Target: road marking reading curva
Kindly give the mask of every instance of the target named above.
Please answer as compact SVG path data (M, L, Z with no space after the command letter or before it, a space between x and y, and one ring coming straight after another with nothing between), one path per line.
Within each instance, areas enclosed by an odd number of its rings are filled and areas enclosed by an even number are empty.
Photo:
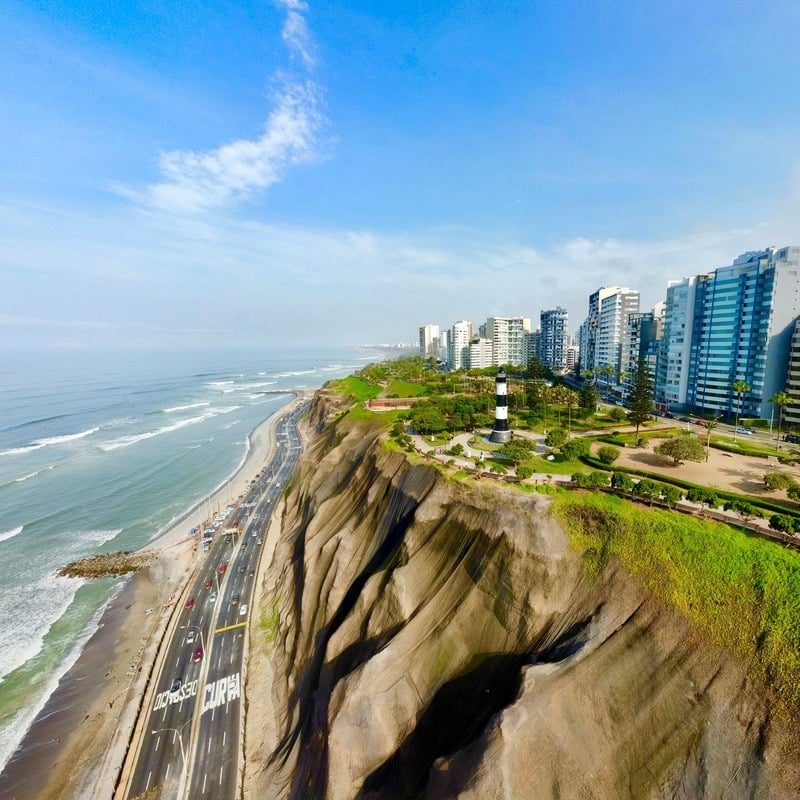
M240 674L238 672L206 685L205 689L202 709L201 714L238 699L241 693Z

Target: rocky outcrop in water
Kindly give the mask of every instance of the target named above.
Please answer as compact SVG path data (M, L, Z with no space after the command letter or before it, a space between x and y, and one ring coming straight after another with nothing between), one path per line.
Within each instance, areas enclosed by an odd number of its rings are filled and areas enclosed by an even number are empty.
M598 576L591 575L548 510L548 498L486 483L461 484L382 446L380 431L366 422L335 421L337 409L322 395L312 408L313 435L288 494L281 539L270 577L274 618L262 623L263 651L273 678L261 695L250 681L246 796L302 799L501 798L757 798L798 796L798 772L785 726L772 718L767 691L747 681L745 667L699 640L677 614L657 604L614 562ZM277 724L277 733L267 744L262 725L266 715Z

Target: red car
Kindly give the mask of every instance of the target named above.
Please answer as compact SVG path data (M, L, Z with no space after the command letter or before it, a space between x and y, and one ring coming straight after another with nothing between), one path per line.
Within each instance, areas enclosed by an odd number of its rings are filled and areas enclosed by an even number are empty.
M185 608L186 610L190 610L194 607L195 601L194 597L190 597L186 602Z
M227 568L227 562L222 562L219 566L218 571L220 574L224 574L226 572Z
M207 578L204 584L205 589L207 590L211 589L211 588L213 584L213 580L211 578Z
M198 662L202 659L203 655L203 647L199 645L194 649L192 658L193 662Z

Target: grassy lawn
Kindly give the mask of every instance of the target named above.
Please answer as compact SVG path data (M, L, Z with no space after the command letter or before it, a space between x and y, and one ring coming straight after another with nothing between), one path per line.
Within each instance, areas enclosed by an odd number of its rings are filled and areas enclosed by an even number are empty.
M423 396L426 392L426 388L421 384L403 380L396 379L391 381L382 394L389 398L403 398Z
M525 466L529 466L539 473L546 473L562 475L571 475L576 472L581 471L586 471L584 465L577 461L567 459L559 453L553 453L553 460L551 461L544 457L538 456L528 459L524 463Z
M331 382L334 391L344 396L351 396L358 402L362 402L377 397L381 392L381 387L366 381L361 378L352 375L345 378L337 380Z

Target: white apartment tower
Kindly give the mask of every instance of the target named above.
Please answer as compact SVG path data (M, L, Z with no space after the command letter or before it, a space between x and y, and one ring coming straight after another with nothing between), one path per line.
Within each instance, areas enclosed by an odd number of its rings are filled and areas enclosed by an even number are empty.
M479 336L475 336L470 340L469 349L469 358L468 367L472 369L487 368L493 366L493 350L491 340Z
M589 313L585 322L581 327L580 358L581 371L601 369L609 364L617 375L622 367L622 353L626 350L627 322L628 314L639 312L639 292L625 287L613 286L601 288L589 296Z
M448 368L452 370L469 369L470 342L472 337L472 321L461 320L454 323L448 332L447 352Z
M419 342L420 354L423 359L434 358L438 360L439 356L440 342L440 330L439 325L429 324L419 327Z
M516 317L492 317L487 319L485 327L486 337L492 341L494 365L512 364L526 366L528 362L527 355L527 343L526 336L531 330L530 318Z
M682 280L669 282L666 295L663 334L660 342L655 383L655 401L667 410L671 408L682 408L686 402L694 318L696 277L687 277Z
M538 346L538 357L542 364L554 370L564 370L567 366L567 349L569 344L568 329L568 312L562 306L549 310L542 310L540 314L540 334Z

